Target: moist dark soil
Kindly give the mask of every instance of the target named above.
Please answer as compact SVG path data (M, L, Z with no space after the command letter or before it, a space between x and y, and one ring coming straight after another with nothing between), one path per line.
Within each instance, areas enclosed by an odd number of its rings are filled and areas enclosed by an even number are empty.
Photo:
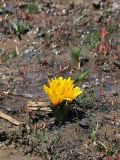
M0 2L0 110L10 116L23 123L17 126L0 117L0 159L5 160L81 160L120 160L120 4L119 0L61 0L39 0L35 1L31 0L7 0ZM66 123L62 125L55 125L54 114L44 111L28 111L28 102L32 101L37 102L49 102L42 85L46 84L49 78L59 77L57 76L70 77L75 80L75 85L84 89L85 97L77 98L73 105L77 105L77 112L72 110ZM20 32L14 28L14 24L21 24L25 26ZM80 80L80 75L84 70L88 73L86 77ZM79 58L76 58L73 51L80 49L80 53ZM35 6L31 10L30 6Z

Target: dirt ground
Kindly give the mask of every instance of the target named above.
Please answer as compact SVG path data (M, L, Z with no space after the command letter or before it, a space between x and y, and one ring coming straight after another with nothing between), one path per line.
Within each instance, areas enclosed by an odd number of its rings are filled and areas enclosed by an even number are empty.
M0 117L0 159L5 160L76 160L120 160L120 4L119 0L43 0L6 0L0 2L0 110L10 116L23 123L17 126L9 122ZM75 110L64 125L58 126L54 124L54 117L52 113L37 111L28 112L28 102L32 101L37 102L47 102L49 101L43 90L43 85L46 84L48 79L56 76L71 77L75 80L75 84L85 90L85 96L76 99L75 105L77 105L78 111L77 116ZM15 27L16 24L21 24L25 27L18 31ZM87 71L87 76L81 80L80 75L83 71ZM79 50L80 53L79 58L76 58L74 51Z

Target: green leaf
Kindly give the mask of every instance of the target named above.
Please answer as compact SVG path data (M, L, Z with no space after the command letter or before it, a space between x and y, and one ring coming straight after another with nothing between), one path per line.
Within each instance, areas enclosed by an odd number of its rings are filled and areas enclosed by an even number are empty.
M28 5L28 6L26 10L29 14L32 14L40 12L39 11L39 6L36 4L32 4Z
M114 25L109 25L108 27L108 31L110 34L114 32L116 30L116 26Z
M92 131L91 136L92 143L93 142L95 142L97 138L96 131Z
M12 27L12 28L15 32L18 37L22 36L20 35L26 33L28 30L27 26L22 22L20 21L14 21L11 23Z
M111 157L114 153L114 151L112 147L108 149L107 154L107 155Z
M99 36L98 32L94 31L96 32L92 32L89 36L89 41L92 48L96 48L100 40L100 36Z
M36 138L37 138L39 142L44 143L46 143L48 140L48 136L46 132L44 131L40 131L42 132L36 133Z
M71 51L71 55L72 59L76 61L76 59L77 61L80 55L80 49L76 49Z
M82 81L87 77L88 73L89 72L85 70L83 71L82 71L76 79L75 81Z

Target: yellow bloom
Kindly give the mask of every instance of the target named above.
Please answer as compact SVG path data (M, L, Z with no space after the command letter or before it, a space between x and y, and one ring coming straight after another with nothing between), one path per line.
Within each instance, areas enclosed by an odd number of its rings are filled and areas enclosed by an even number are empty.
M48 96L50 100L53 105L57 105L61 103L64 100L71 101L76 98L76 97L82 93L82 91L79 87L75 87L73 83L75 81L71 80L70 76L68 79L64 79L61 77L57 77L59 78L55 78L51 80L48 80L49 84L49 87L45 85L44 86L44 90Z

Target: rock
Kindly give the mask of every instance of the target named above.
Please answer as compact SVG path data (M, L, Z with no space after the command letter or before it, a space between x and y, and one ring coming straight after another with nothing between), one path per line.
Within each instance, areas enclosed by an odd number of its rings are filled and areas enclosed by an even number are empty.
M102 71L106 72L110 72L110 68L108 64L104 64L101 68Z
M26 154L31 153L33 149L32 148L31 146L26 146L23 151L25 155Z
M95 9L100 9L101 7L101 0L94 0L92 4Z
M3 142L7 140L7 135L5 131L0 131L0 142Z
M71 2L69 5L69 9L72 10L70 9L74 9L75 5L74 2Z
M81 57L80 61L82 61L80 63L82 67L84 63L89 62L89 59L86 57Z
M87 118L85 118L81 120L79 124L80 126L81 127L85 129L88 129L90 125L90 120Z
M0 13L1 14L12 14L16 11L15 10L12 6L5 6L1 8Z
M114 2L111 7L111 10L114 11L119 10L120 6L120 3Z
M114 63L116 66L117 67L120 69L120 61L115 61Z
M90 84L87 82L83 84L82 87L84 89L86 89L90 87Z
M118 134L120 133L116 134L116 140L119 141L120 141L120 134Z
M113 94L113 96L117 97L118 96L118 92L114 91Z

